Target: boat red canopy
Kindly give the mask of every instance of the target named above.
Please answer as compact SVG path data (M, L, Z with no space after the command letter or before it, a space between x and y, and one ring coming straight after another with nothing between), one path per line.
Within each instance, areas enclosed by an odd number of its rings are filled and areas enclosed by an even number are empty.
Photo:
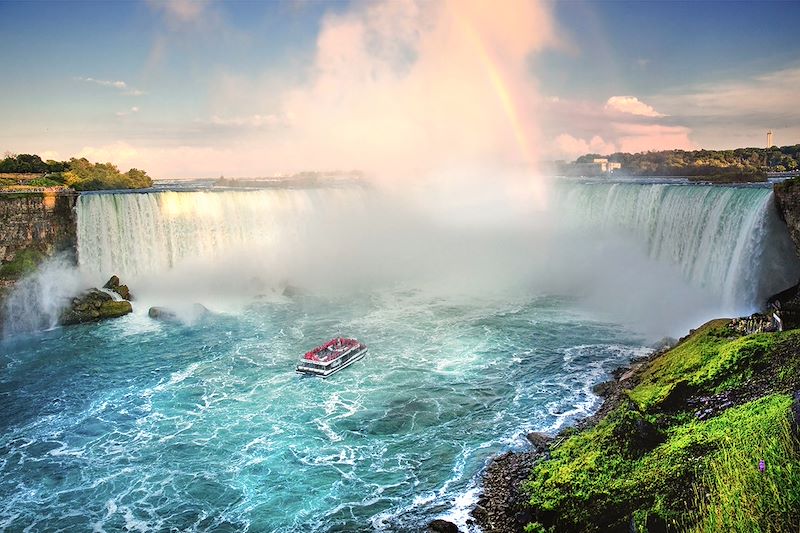
M361 344L356 339L341 338L335 338L322 345L311 350L304 355L304 360L323 362L329 361L335 359L343 354L348 350Z

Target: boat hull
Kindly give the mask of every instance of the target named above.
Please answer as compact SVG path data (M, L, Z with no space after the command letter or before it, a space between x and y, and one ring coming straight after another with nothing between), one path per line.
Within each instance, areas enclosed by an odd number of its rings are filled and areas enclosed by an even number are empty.
M365 346L360 349L355 351L342 359L333 361L327 368L323 369L315 368L303 363L299 364L296 368L296 372L303 375L320 377L324 379L332 375L349 366L357 361L363 359L369 349Z

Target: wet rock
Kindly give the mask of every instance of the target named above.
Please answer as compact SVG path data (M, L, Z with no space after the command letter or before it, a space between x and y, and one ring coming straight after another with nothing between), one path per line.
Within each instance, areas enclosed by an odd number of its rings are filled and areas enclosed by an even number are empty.
M170 321L178 321L178 317L174 310L164 307L159 307L155 306L149 308L148 313L149 317L157 320Z
M307 292L300 288L296 286L290 284L286 284L282 290L282 295L290 298L299 297L307 295Z
M601 397L605 397L609 395L614 389L616 385L616 380L610 380L603 382L599 383L592 387L592 391L597 395Z
M105 289L110 290L114 292L119 295L122 299L127 300L132 300L132 296L127 285L121 284L118 276L114 275L108 281L103 287Z
M522 531L524 527L530 520L526 505L527 499L522 491L522 485L527 479L533 467L546 454L533 452L518 453L508 452L497 457L488 465L483 477L483 491L471 515L485 532L501 532Z
M429 523L428 527L428 531L434 533L459 533L458 527L453 523L449 521L441 519L435 519Z
M111 295L97 289L92 289L73 299L70 306L62 312L59 322L63 325L71 325L96 321L123 316L131 312L132 308L130 302L124 300L120 301L116 301Z
M210 310L200 303L194 303L190 308L182 307L176 310L172 308L156 306L152 307L147 311L150 318L167 322L184 322L191 323L201 319L211 314Z
M552 440L552 437L540 432L530 432L525 436L532 446L533 450L541 453L546 451L549 444Z

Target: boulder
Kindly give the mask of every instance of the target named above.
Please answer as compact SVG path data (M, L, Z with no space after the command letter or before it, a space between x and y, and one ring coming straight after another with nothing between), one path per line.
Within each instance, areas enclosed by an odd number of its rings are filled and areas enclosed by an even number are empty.
M542 453L546 451L550 443L553 439L549 436L543 433L539 432L529 432L526 436L526 438L530 443L535 451L539 453Z
M122 298L129 301L133 299L127 286L120 283L118 276L114 275L108 281L103 287L105 289L110 290L118 294Z
M156 306L152 307L147 311L150 318L167 322L193 322L203 318L209 315L211 311L203 305L199 303L195 303L188 309L182 307L178 310L172 308Z
M453 523L449 521L441 519L435 519L429 523L428 527L428 531L434 533L459 533L458 527Z
M124 300L120 301L116 301L112 296L98 289L90 289L90 290L73 299L70 306L62 312L59 323L63 325L71 325L90 322L94 322L110 318L121 317L133 311L130 302Z
M148 316L153 319L165 321L178 321L178 317L174 310L164 307L151 307L148 311Z

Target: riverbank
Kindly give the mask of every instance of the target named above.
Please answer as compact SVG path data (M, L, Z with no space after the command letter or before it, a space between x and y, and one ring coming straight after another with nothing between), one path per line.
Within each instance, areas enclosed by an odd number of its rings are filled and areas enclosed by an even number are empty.
M726 318L709 322L682 340L677 346L615 374L615 380L598 388L605 400L596 416L559 434L555 440L529 452L500 456L487 468L484 478L484 492L473 514L486 532L531 531L797 531L800 523L800 449L797 438L800 395L800 331L740 335Z

